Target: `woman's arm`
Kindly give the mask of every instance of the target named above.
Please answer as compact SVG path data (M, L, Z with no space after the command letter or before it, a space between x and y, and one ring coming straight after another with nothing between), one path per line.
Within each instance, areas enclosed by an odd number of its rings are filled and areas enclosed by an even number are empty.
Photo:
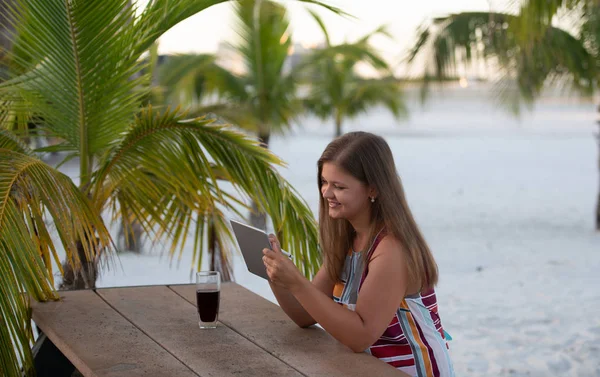
M281 286L276 285L269 281L269 284L280 306L284 311L298 326L303 328L308 327L316 323L312 316L308 313L288 289ZM334 284L329 277L325 266L322 266L311 282L306 281L331 300Z
M286 287L274 284L269 280L269 284L280 306L284 311L298 326L303 328L308 327L316 323L316 322L306 311ZM331 298L333 293L334 283L329 277L327 271L327 267L323 264L313 279L311 284L325 295ZM274 252L281 254L281 250L279 242L275 236L271 234L269 238Z
M374 343L386 329L407 291L406 268L401 243L387 235L379 244L369 263L369 273L362 286L356 306L356 311L352 311L334 302L331 297L325 294L298 273L290 270L290 265L272 251L265 251L267 270L274 285L286 287L309 315L336 339L356 352L362 352Z

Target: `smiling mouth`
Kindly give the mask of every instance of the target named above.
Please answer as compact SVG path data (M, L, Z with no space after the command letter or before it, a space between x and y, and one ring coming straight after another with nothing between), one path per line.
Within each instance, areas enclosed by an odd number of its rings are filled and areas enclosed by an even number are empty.
M339 202L335 202L329 201L328 204L330 208L335 208L341 205L340 204Z

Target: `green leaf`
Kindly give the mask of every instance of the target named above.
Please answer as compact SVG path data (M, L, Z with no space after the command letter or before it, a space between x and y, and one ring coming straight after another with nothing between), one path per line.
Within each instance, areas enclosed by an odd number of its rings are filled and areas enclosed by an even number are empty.
M362 64L370 67L384 76L388 76L390 68L383 58L370 44L369 40L373 35L386 33L385 28L381 27L361 38L358 42L333 45L312 52L298 68L307 77L311 84L310 92L304 100L304 106L307 110L323 119L334 117L336 125L336 133L341 131L343 120L365 112L372 107L382 104L398 117L407 113L407 109L403 101L400 86L392 76L382 79L363 79L356 72L357 65Z
M150 0L135 25L134 32L138 37L139 41L136 52L140 54L148 50L153 43L164 33L180 22L214 5L226 2L226 0L190 0L184 1L162 0Z
M0 315L3 319L2 333L10 335L1 344L3 365L10 369L5 372L18 377L15 372L22 361L27 371L33 366L30 351L31 331L29 323L30 312L25 292L37 300L53 300L58 298L54 290L52 259L60 266L55 237L59 238L68 260L77 269L80 264L76 245L80 241L89 260L109 256L112 250L110 237L99 215L69 178L32 156L0 148L0 289L2 293L0 301ZM7 139L0 136L0 143L4 143Z
M522 103L529 104L539 97L544 86L556 84L566 89L589 95L596 90L600 72L597 55L587 40L575 37L567 31L548 24L538 25L537 33L530 32L532 25L525 22L530 15L527 10L526 14L518 16L500 13L466 12L437 19L427 28L422 28L418 40L409 55L409 61L414 62L419 54L426 59L426 76L442 80L459 75L458 67L467 67L483 63L495 68L500 74L497 80L495 93L501 104L506 105L515 113L519 112ZM547 15L556 13L553 7L563 2L551 2Z
M31 156L33 152L24 144L22 140L13 133L7 130L0 129L0 149L4 149L13 151L17 152Z
M219 223L226 223L222 213L226 210L239 214L239 208L246 206L230 193L223 190L220 182L224 181L233 186L244 199L257 202L260 208L272 217L275 227L283 236L282 245L292 251L308 276L315 273L319 265L318 236L314 217L308 206L274 168L284 163L253 139L229 127L204 118L185 120L185 113L171 112L158 113L149 108L141 113L119 147L104 158L93 180L93 200L97 209L108 208L113 211L113 219L122 219L129 223L135 219L156 239L166 236L171 240L170 256L180 258L186 243L187 233L194 232L194 265L200 263L209 225L216 228L222 261L231 260L230 253L231 247L226 247L231 240L229 231Z

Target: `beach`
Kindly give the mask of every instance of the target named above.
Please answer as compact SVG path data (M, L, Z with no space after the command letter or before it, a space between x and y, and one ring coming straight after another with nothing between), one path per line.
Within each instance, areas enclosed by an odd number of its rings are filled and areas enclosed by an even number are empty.
M409 102L412 117L397 124L391 116L377 109L348 123L345 130L367 130L383 135L392 148L409 203L439 265L440 279L437 291L443 325L453 338L449 344L457 376L600 376L600 319L595 315L600 309L600 233L595 231L593 222L598 183L598 151L593 103L547 99L519 121L499 110L475 90L468 95L459 91L441 94L423 109L413 97ZM325 145L332 139L332 123L305 117L287 134L272 137L271 149L289 165L280 171L294 186L315 212L318 202L316 162ZM180 261L170 261L159 246L138 255L126 253L119 256L116 268L104 272L97 282L99 287L190 282L191 252L185 251ZM239 256L235 260L235 278L238 283L268 299L275 301L266 281L249 274ZM75 165L67 164L61 169L74 178L79 173Z

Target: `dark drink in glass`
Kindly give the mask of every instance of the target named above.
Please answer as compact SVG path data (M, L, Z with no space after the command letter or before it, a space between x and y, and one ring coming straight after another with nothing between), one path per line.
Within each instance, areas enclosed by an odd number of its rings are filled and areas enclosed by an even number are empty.
M201 329L216 328L217 326L220 298L220 274L216 271L203 271L196 274L196 289L197 309L199 321L199 326Z
M196 294L198 314L201 322L208 323L215 322L217 321L219 306L219 301L220 291L197 291Z

